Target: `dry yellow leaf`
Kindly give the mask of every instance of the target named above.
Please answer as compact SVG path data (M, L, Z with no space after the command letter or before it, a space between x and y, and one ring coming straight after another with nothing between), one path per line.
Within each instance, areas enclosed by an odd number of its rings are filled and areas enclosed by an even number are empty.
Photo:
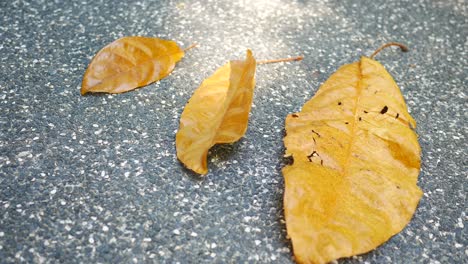
M422 193L416 184L420 168L420 147L414 132L415 122L408 112L404 99L395 81L380 63L367 57L362 57L360 61L342 66L322 85L313 98L304 105L301 112L288 115L286 122L286 135L284 142L286 149L286 156L292 156L294 160L293 164L285 167L283 173L285 180L284 208L288 235L292 240L295 258L300 263L325 263L340 258L365 253L375 248L403 229L414 213Z
M214 145L218 143L231 143L236 141L244 135L246 131L248 123L248 118L251 107L253 94L255 83L255 76L256 62L250 50L248 50L246 61L231 61L217 70L213 75L203 81L201 85L195 92L185 107L180 119L180 126L176 136L176 142L177 156L182 163L188 168L200 174L207 174L207 154L209 149Z
M109 44L99 51L92 60L85 73L82 81L81 94L83 95L89 92L122 93L144 86L161 79L170 74L174 68L176 63L184 56L184 51L173 41L165 40L157 38L145 37L123 37Z

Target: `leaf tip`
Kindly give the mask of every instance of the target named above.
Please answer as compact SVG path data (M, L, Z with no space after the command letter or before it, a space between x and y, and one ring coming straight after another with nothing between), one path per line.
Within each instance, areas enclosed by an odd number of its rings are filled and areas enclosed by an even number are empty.
M190 166L190 167L185 163L183 163L186 167L187 168L189 169L200 176L201 177L205 177L208 172L208 168L207 167L199 166L194 166L196 167Z
M85 87L81 87L80 92L80 93L83 97L88 91Z

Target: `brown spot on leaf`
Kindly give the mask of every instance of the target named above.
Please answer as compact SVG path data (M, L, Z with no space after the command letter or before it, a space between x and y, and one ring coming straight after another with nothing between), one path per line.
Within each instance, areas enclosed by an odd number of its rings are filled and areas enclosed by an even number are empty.
M295 118L300 117L296 114L292 114L292 117Z
M338 105L342 105L342 102L338 102Z
M321 135L314 130L311 130L311 132L315 134L319 137L321 137Z
M380 112L381 114L385 114L388 110L388 107L386 106L384 106Z
M399 117L399 113L397 113L395 118L398 119Z

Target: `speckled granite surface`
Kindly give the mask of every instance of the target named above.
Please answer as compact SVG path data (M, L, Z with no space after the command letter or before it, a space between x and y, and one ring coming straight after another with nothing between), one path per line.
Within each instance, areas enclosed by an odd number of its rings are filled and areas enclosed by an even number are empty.
M466 263L468 254L466 213L467 157L466 129L467 119L467 11L465 1L252 1L164 1L18 1L0 1L0 263L26 262L199 263L240 263L293 263L291 247L286 237L282 208L283 181L280 169L284 165L282 140L285 115L297 110L340 65L357 60L361 54L368 55L383 42L400 41L412 48L409 53L387 50L377 57L396 79L418 124L418 132L423 150L423 163L419 184L425 193L413 220L405 230L371 253L338 262L348 263ZM258 66L257 84L249 128L245 137L236 144L216 147L211 151L209 165L210 172L204 180L198 179L176 161L174 138L179 116L188 98L201 81L227 60L244 57L245 48L251 48L259 60L304 54L304 62ZM133 92L117 95L80 96L79 89L83 73L92 56L107 43L126 35L155 36L177 40L183 47L197 41L201 47L190 51L169 78Z

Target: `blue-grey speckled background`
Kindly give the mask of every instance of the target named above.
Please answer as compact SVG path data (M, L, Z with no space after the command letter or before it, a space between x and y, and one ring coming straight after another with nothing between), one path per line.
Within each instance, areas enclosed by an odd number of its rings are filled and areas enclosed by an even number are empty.
M418 124L418 132L423 150L423 163L419 184L425 193L413 220L405 230L371 253L338 262L343 263L466 263L468 258L466 200L467 174L467 34L467 4L464 0L436 1L340 1L336 0L304 1L269 0L243 1L220 0L122 1L85 0L77 1L0 1L0 263L29 262L200 263L292 263L291 246L286 237L282 208L283 181L280 170L284 164L282 141L285 115L297 110L339 66L369 54L383 42L400 41L412 48L408 54L390 48L377 57L396 79ZM182 108L196 87L218 67L230 59L244 58L245 48L251 48L258 59L305 55L305 61L258 66L257 83L249 128L244 138L235 144L214 147L209 159L210 172L204 180L199 180L176 161L174 138ZM176 40L182 47L198 41L199 48L191 50L167 79L126 94L80 96L79 91L82 76L92 56L107 43L126 35L154 36Z

